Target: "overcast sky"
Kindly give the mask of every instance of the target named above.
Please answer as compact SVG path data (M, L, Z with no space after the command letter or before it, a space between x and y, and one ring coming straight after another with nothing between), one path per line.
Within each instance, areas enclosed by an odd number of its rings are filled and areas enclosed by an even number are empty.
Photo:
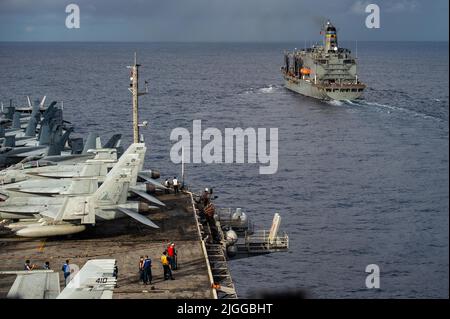
M265 41L286 41L315 40L319 37L320 25L328 17L340 30L340 38L344 40L435 41L448 41L449 31L448 9L449 0L241 0L75 0L71 1L51 0L0 0L0 41L203 41L207 42L236 41L256 42ZM366 29L365 20L368 14L363 11L368 3L378 4L381 10L381 29ZM70 3L78 4L81 12L80 29L66 29L65 22L67 15L64 8Z

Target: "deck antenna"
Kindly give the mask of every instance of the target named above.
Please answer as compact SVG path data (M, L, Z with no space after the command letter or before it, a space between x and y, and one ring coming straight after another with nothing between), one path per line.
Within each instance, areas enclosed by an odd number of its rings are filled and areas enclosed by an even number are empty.
M65 102L61 101L61 110L64 110L64 103Z
M148 94L148 89L144 92L139 92L138 87L138 69L141 64L137 64L137 55L135 51L134 56L134 65L130 66L127 66L127 68L131 69L130 81L131 81L129 90L132 94L133 110L133 143L138 143L144 139L139 133L139 127L148 125L148 121L144 121L141 125L139 122L138 113L138 97L142 95Z
M1 110L2 114L4 110L4 106L2 101L1 103Z
M182 159L181 163L182 165L181 169L182 183L182 187L184 186L185 176L185 163L184 152L185 154L184 150L184 146L182 146Z
M356 38L355 43L355 51L356 59L358 59L358 42ZM357 63L355 63L355 74L356 84L358 84L358 80L357 67Z

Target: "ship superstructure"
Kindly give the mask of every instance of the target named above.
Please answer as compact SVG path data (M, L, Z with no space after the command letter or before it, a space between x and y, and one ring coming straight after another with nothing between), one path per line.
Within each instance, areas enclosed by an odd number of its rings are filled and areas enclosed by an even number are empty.
M339 47L336 28L328 21L324 26L321 33L324 35L323 45L314 45L310 48L306 48L289 52L285 52L284 59L284 64L281 69L285 82L286 88L306 96L327 100L354 100L360 98L366 86L358 79L356 58L351 55L351 51L347 49Z

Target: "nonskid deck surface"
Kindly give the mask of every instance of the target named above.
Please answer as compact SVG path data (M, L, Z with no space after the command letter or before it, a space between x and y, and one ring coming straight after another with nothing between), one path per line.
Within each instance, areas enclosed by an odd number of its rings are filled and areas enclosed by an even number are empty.
M73 236L47 239L36 239L18 238L11 235L7 229L0 227L0 271L9 270L22 270L26 258L39 267L49 260L52 269L59 271L62 290L64 286L61 268L66 259L70 259L70 263L82 266L90 259L113 258L117 260L119 272L118 279L118 287L114 289L113 298L123 299L128 298L212 298L212 292L205 259L203 255L190 197L184 194L176 195L159 195L159 199L165 202L167 207L152 213L150 218L161 228L157 229L148 228L128 218L100 223L94 228ZM175 242L177 247L179 269L173 272L174 280L164 280L162 267L160 261L160 256L170 241ZM143 285L139 282L138 263L141 255L147 255L152 259L153 285ZM5 298L16 276L2 275L0 279L0 298Z

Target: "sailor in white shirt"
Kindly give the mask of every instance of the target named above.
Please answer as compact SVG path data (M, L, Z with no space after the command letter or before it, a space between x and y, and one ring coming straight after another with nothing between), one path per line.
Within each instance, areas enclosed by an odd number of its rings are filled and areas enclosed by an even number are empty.
M179 193L179 185L178 181L176 177L174 177L172 182L174 189L175 194Z

